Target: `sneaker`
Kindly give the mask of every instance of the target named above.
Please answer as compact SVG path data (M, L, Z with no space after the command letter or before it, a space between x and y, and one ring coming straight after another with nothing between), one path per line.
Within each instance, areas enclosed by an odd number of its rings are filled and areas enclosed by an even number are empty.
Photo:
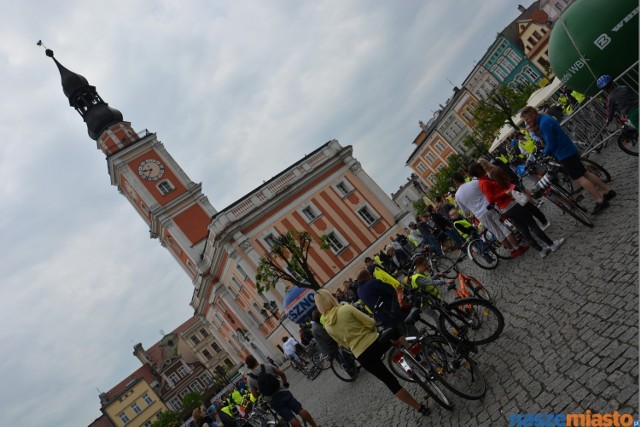
M551 248L547 246L541 249L540 254L542 258L546 258L549 253L551 252Z
M613 190L611 190L607 193L603 194L603 197L604 201L608 201L607 202L615 197L618 194Z
M546 230L550 227L550 221L546 220L548 221L545 224L541 225L540 226L541 230L545 231Z
M562 245L565 241L565 238L561 238L559 239L554 241L552 245L550 247L551 251L554 252L558 250Z
M609 207L609 205L608 201L604 200L603 201L602 203L596 203L594 208L592 212L592 215L596 215L603 211L605 208Z
M418 410L421 415L426 416L430 415L431 414L431 410L424 404L422 404L420 408Z

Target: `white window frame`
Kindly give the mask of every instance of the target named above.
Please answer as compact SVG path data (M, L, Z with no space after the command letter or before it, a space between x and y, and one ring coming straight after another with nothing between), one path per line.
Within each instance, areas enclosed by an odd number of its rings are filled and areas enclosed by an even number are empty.
M192 382L190 386L191 391L196 392L201 392L205 389L204 388L200 382L196 380Z
M332 230L325 235L330 246L332 251L336 254L341 252L349 246L345 239L335 230ZM337 242L341 247L337 247L338 245L333 246ZM333 241L332 239L333 236Z
M203 355L207 361L213 359L213 355L207 350L209 349L203 349L202 352Z
M171 181L165 179L157 184L156 187L158 190L162 195L166 195L170 193L174 190L175 190L175 186L171 183Z
M419 162L416 167L416 168L421 174L426 172L427 170L426 166L421 162Z
M182 365L178 367L177 372L180 377L183 378L187 376L188 376L189 372L187 368L184 366Z
M218 343L214 341L213 340L209 347L213 348L211 349L217 353L220 353L222 350Z
M236 270L242 278L243 280L247 280L248 276L249 277L245 270L239 265L241 264L236 264Z
M436 160L435 156L430 152L427 152L425 155L426 159L428 160L430 164L434 163Z
M131 421L125 412L121 412L118 416L123 423L124 424L126 425L127 424Z
M188 387L184 387L178 394L180 400L182 400L190 391Z
M305 221L309 224L313 222L322 215L322 213L313 202L308 202L298 210L299 213Z
M151 405L154 401L152 397L147 393L144 393L142 397L142 398L147 405Z
M200 330L199 328L199 333L204 337L202 338L206 338L211 334L205 329L207 328L201 328Z
M136 403L138 402L133 402L130 406L133 411L136 415L142 412L142 410L138 404Z
M175 372L173 372L168 375L168 378L173 382L174 386L180 382L180 378L178 374Z
M351 194L354 190L354 189L347 180L342 180L338 182L333 186L338 194L343 198Z
M275 243L276 236L276 232L269 232L262 237L262 240L265 245L270 251L273 246L273 243Z
M181 399L176 396L177 397L173 397L169 402L169 403L175 411L177 411L181 410L182 406L182 404Z
M435 141L434 143L434 147L439 153L443 153L445 150L445 146L439 141Z
M143 425L143 427L152 427L153 422L150 420L146 421Z
M367 226L371 226L377 222L381 218L377 214L372 208L367 205L362 205L357 211L359 216Z
M213 381L209 374L205 371L198 377L199 381L200 381L207 386L211 385L213 382Z

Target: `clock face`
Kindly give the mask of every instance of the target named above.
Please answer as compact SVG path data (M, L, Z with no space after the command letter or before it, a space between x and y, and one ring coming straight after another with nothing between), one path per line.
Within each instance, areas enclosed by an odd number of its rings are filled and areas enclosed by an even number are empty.
M164 172L164 167L162 163L158 160L152 159L148 159L141 162L140 166L138 167L138 171L141 177L146 180L155 181L159 179L163 176Z

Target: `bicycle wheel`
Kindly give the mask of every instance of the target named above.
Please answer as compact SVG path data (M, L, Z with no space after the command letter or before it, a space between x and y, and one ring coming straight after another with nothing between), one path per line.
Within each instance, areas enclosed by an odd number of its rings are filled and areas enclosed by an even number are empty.
M449 400L449 399L436 382L436 378L432 369L430 373L429 371L412 357L405 353L404 358L405 362L411 370L414 382L421 386L425 392L427 392L438 404L446 409L451 410L453 409L453 405Z
M565 190L568 195L572 195L578 193L582 188L580 187L574 188L573 181L569 176L564 169L559 168L556 172L557 184Z
M467 247L467 253L469 258L480 267L487 270L495 269L498 265L499 259L497 255L490 245L486 245L480 240L472 240Z
M321 370L325 370L329 368L330 366L330 361L328 356L316 350L311 356L311 360L314 366Z
M486 300L492 302L491 295L484 285L475 278L471 276L464 276L464 280L466 281L466 285L471 291L474 297Z
M394 361L394 359L398 360L400 351L396 349L392 348L387 354L387 365L393 374L397 377L404 381L413 383L415 381L412 376L408 375L404 368L400 365L398 361Z
M501 312L492 304L488 301L478 298L462 298L447 304L444 307L446 311L439 316L439 326L442 333L454 341L462 339L473 345L477 345L486 344L495 341L500 335L504 328L504 318Z
M607 170L602 166L596 162L586 158L579 158L585 167L587 171L592 173L600 178L603 182L607 183L611 181L611 176Z
M343 352L341 357L344 359L340 362L337 357L331 358L330 365L331 369L336 376L341 380L347 382L353 382L358 376L359 368L353 355L347 352Z
M445 278L453 279L457 278L458 272L457 261L446 257L440 257L442 258L435 259L432 264L433 270L436 272L440 272L444 273Z
M565 196L561 194L551 192L547 197L555 204L564 212L567 213L580 222L584 225L591 228L593 227L593 223L586 213L586 209L581 209L577 207L578 203L572 199L570 199Z
M485 233L486 244L492 245L494 251L499 258L504 259L511 259L510 250L503 246L501 242L497 240L496 236L488 230L486 230Z
M632 135L624 131L618 138L618 144L622 151L630 155L638 156L638 133L636 132Z
M487 388L486 382L484 376L475 361L468 356L456 355L446 339L442 337L431 337L423 346L423 356L429 363L437 380L454 393L466 399L473 400L481 399L486 394Z

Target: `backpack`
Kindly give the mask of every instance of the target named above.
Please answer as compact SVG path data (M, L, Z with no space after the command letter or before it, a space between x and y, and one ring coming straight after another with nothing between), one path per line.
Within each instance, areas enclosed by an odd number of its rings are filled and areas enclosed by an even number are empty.
M261 370L257 375L250 373L248 375L256 380L258 385L258 390L262 395L267 396L271 396L277 392L280 387L280 382L274 374L266 372L264 364L260 364Z

